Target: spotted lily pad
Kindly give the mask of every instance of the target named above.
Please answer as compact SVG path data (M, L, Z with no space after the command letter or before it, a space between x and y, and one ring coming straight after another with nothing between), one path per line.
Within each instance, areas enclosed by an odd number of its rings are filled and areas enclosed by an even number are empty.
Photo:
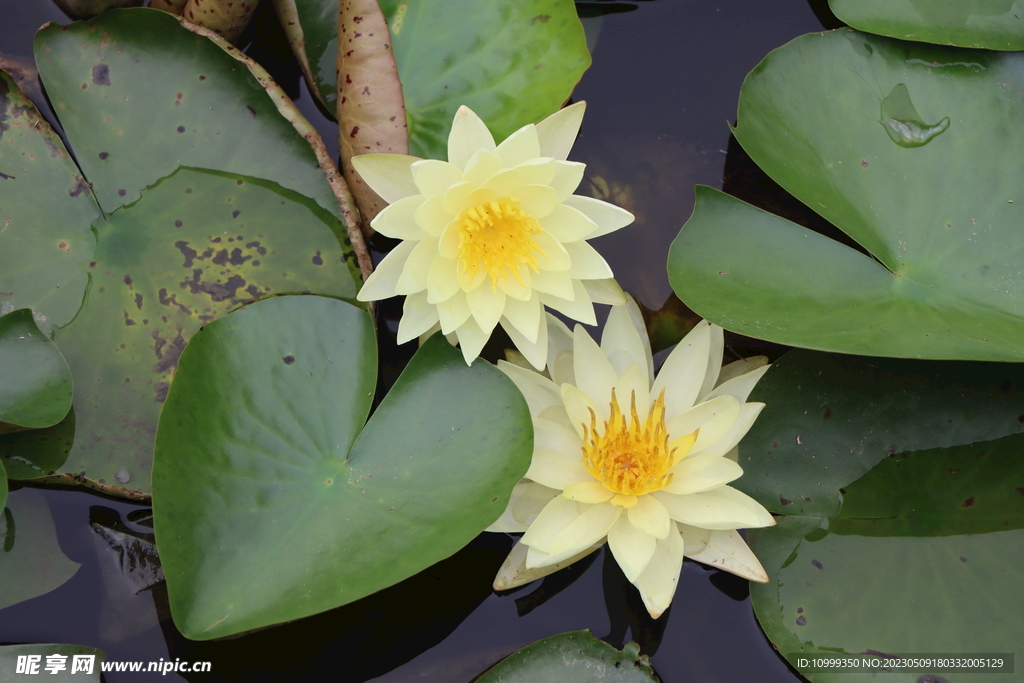
M958 0L954 3L947 0L829 0L830 9L841 20L852 27L868 32L902 39L963 47L999 50L1024 50L1024 25L1021 20L1024 10L1024 0Z
M682 300L694 310L729 329L789 345L859 354L940 359L1023 360L1024 320L1024 244L1017 233L1024 216L1024 193L1019 182L1024 156L1024 58L1022 54L946 48L898 41L845 29L802 37L773 52L748 75L741 91L736 137L750 155L775 181L847 234L866 254L711 189L698 187L695 211L675 241L669 255L670 280Z
M511 382L484 360L467 367L459 352L438 335L422 347L366 425L376 383L375 340L368 314L346 303L320 297L276 297L246 307L205 326L186 347L159 423L154 474L154 524L175 624L189 639L206 640L300 618L356 600L408 577L456 552L502 514L514 485L528 468L533 435L526 403Z
M66 362L55 346L37 327L30 309L21 309L0 317L0 432L47 427L60 422L67 414L71 406L72 390L71 374Z
M832 657L839 653L998 653L1019 650L1018 632L1005 626L1019 622L1024 600L1018 588L1024 578L1024 427L1024 369L1017 365L846 357L794 350L775 363L751 394L751 398L767 405L741 446L740 460L745 472L736 485L781 517L776 528L747 532L750 543L772 580L769 584L750 587L754 608L766 633L781 653ZM912 683L930 675L961 681L941 669L887 674L887 681ZM804 672L815 683L861 681L865 673ZM977 674L978 680L1009 681L1016 678L1006 672Z
M78 176L81 200L58 216L73 227L31 224L26 217L25 240L0 251L0 261L45 263L61 277L48 279L46 293L32 289L31 270L11 282L12 299L45 315L58 348L66 357L75 381L75 434L69 434L67 423L0 446L0 456L12 465L32 442L48 444L45 457L29 459L19 476L43 476L52 469L134 492L149 492L152 446L158 415L178 358L188 339L202 326L233 309L266 296L311 292L352 299L360 279L336 200L309 144L279 112L275 100L252 73L229 52L184 28L175 17L150 9L112 11L91 21L44 28L37 37L36 50L41 77L86 177ZM25 202L47 206L51 195L66 204L68 178L76 177L57 139L36 113L32 115L42 133L12 140L56 150L44 165L49 173ZM63 233L59 245L75 257L57 262L45 249ZM78 292L58 306L46 297L65 288ZM99 215L92 192L106 213ZM62 467L57 454L68 456Z

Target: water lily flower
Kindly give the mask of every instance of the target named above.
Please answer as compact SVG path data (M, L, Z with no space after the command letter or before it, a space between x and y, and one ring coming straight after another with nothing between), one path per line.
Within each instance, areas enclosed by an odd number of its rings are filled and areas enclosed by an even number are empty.
M370 224L380 233L403 241L382 261L357 296L365 302L406 294L397 342L404 343L439 325L443 334L456 336L467 364L477 357L496 325L501 324L523 355L538 369L546 358L547 332L543 314L545 305L586 324L596 324L592 303L624 303L624 297L606 261L585 241L625 227L634 219L630 212L596 199L573 194L583 177L584 164L565 161L580 127L585 106L583 101L559 111L538 124L524 126L497 146L483 121L465 105L457 111L448 141L448 162L403 155L371 154L353 157L353 164L366 183L390 204Z
M737 459L737 446L765 404L745 402L752 388L767 369L764 358L743 360L723 367L723 329L703 320L677 345L655 377L650 345L638 307L630 298L628 306L612 308L599 346L578 324L573 332L549 315L548 377L503 361L498 366L517 384L530 405L535 433L535 452L525 479L516 486L506 511L489 531L525 532L495 579L495 589L503 590L534 580L585 555L606 542L628 580L636 586L650 614L656 618L668 608L676 589L684 555L761 583L769 578L736 529L773 526L773 516L753 499L728 485L743 474Z

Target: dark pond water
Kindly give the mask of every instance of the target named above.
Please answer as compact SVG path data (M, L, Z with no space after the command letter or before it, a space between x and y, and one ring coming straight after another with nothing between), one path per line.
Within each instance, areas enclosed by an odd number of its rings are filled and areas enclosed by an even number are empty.
M81 565L72 580L50 593L0 611L0 643L65 642L99 647L113 660L211 661L211 674L107 674L106 681L179 680L227 681L300 680L466 682L510 652L545 636L586 628L617 646L638 639L665 683L789 682L802 680L775 653L755 622L744 581L687 561L672 610L658 622L648 619L634 590L605 554L508 595L493 595L489 583L512 543L508 536L484 534L457 555L392 588L348 606L292 624L224 643L191 643L180 636L170 622L163 583L137 594L118 574L121 555L94 527L112 527L144 536L148 528L131 522L138 508L83 493L49 491L43 495L56 522L57 538L64 555ZM637 214L635 226L595 241L625 287L649 309L660 309L671 294L664 265L668 246L692 210L694 183L735 190L749 199L772 184L751 167L730 137L727 121L733 121L741 79L766 53L799 35L836 25L825 9L802 0L640 1L634 11L607 15L600 23L593 64L574 96L588 101L588 114L572 158L589 164L586 184ZM267 5L250 30L250 54L269 67L332 144L337 137L332 125L319 115L294 70ZM67 21L49 0L0 0L0 55L30 58L33 30L48 20ZM12 492L11 501L37 494L33 489ZM785 196L776 192L771 201L785 205Z

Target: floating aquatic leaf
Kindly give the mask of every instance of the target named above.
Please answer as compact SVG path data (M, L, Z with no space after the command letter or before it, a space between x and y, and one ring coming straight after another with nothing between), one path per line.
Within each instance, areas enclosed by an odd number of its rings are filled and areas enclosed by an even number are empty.
M774 363L750 397L767 405L742 445L739 460L745 471L737 486L782 516L776 529L750 531L747 537L773 582L750 590L761 626L780 652L833 656L837 653L1012 652L1018 645L1016 632L1003 626L1018 619L1024 600L1017 588L1024 576L1024 468L1019 454L1024 446L1020 417L1024 412L1024 369L1017 365L846 357L796 350ZM853 682L865 674L809 673L816 682ZM946 675L937 670L894 674L888 680L912 683L922 674ZM1008 681L1015 677L987 672L985 680Z
M608 681L612 683L657 683L658 679L651 667L647 656L638 654L640 649L638 643L629 643L620 651L613 646L596 638L588 631L577 631L545 638L515 652L500 662L477 679L477 683L588 683L595 680Z
M513 384L483 360L468 368L458 352L439 335L422 347L364 428L376 384L375 341L368 314L332 298L275 297L246 307L204 327L185 350L159 424L154 475L154 519L175 624L188 638L206 640L306 616L353 601L401 580L457 551L500 515L514 486L528 466L533 442L527 406Z
M0 434L10 431L48 427L61 421L67 414L71 406L72 390L71 373L63 357L54 345L38 328L29 309L21 309L0 317Z
M844 29L800 38L773 52L748 75L741 92L736 137L747 152L775 181L852 238L870 256L708 188L698 187L695 210L668 255L670 279L681 299L696 312L735 332L797 346L859 354L941 359L1022 360L1024 320L1024 243L1018 237L1024 206L1019 177L1024 171L1024 130L1017 123L1024 115L1024 54L964 50L901 42Z
M971 48L983 48L997 50L1024 50L1024 28L1020 19L1024 4L1018 0L958 0L954 2L947 0L829 0L829 7L838 18L850 26L868 32L908 40Z

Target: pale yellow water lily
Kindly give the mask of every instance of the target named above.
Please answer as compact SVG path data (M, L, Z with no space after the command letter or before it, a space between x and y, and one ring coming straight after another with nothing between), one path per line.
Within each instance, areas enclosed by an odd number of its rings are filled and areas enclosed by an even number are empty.
M631 299L626 306L612 308L599 346L580 325L573 332L549 315L548 376L502 361L498 366L518 385L530 406L535 432L535 452L526 478L515 487L508 508L489 531L525 532L495 579L495 589L507 589L540 577L583 556L606 542L629 581L637 587L650 614L658 618L671 604L685 556L762 583L769 578L736 529L774 525L773 516L755 500L728 485L743 474L737 460L737 445L765 404L745 401L767 367L763 358L742 360L723 367L723 330L703 320L678 344L655 377L649 340L636 304Z
M584 164L565 161L582 122L583 101L561 110L536 125L525 126L497 145L483 121L464 105L457 112L448 139L448 162L402 155L372 154L354 157L352 162L367 184L390 204L372 222L373 229L402 241L379 265L357 296L362 302L406 295L397 341L402 344L438 326L444 334L456 336L467 364L477 357L496 325L501 324L521 352L537 369L543 367L548 342L543 312L546 305L577 321L596 325L593 302L620 304L626 301L606 261L585 241L620 229L634 220L631 213L596 199L573 194L583 177Z

